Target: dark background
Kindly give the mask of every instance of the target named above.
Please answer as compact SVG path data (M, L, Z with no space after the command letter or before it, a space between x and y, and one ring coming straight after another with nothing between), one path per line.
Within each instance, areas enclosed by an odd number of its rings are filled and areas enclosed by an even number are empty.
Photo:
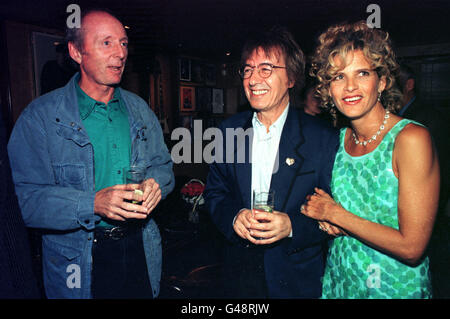
M130 26L128 33L135 50L134 54L144 55L155 50L169 50L207 57L222 57L227 52L231 52L233 57L238 56L242 45L249 32L255 32L268 25L277 24L285 25L295 34L296 38L305 52L310 53L314 45L316 37L330 25L344 21L366 20L369 15L366 10L369 4L378 4L381 9L381 27L389 32L398 45L414 45L449 42L448 19L450 12L450 1L380 0L361 1L353 0L280 0L276 1L260 0L249 1L243 0L112 0L105 1L67 0L43 0L39 1L23 0L3 0L0 6L0 19L8 19L52 28L61 29L65 24L67 16L66 9L69 4L78 4L82 9L87 6L107 7L117 14L124 24Z

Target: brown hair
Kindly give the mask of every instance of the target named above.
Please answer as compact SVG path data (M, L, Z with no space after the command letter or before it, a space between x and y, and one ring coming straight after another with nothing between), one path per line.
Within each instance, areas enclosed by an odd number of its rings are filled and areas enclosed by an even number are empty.
M385 77L386 81L386 86L381 96L381 102L385 108L394 113L401 107L401 101L402 95L395 85L395 80L399 69L388 33L378 29L368 27L365 21L361 21L351 24L342 24L330 27L323 33L319 36L319 44L312 59L312 64L310 74L318 79L318 83L316 91L322 100L323 106L329 110L336 122L337 116L336 109L329 94L330 83L339 70L346 67L344 65L340 68L335 65L334 58L339 56L344 62L348 53L355 50L361 50L368 61L370 62L377 73L379 78Z
M293 36L286 28L280 26L276 26L263 33L259 33L250 39L245 44L241 56L241 65L243 66L251 55L256 49L262 49L267 56L275 54L278 58L278 54L282 54L285 60L288 79L294 82L294 86L289 91L291 104L297 98L305 83L305 57L303 52L295 40Z

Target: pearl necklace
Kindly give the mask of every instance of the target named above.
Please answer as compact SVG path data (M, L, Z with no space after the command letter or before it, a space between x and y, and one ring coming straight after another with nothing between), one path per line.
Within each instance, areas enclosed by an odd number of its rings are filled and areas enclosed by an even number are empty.
M359 141L357 138L355 133L353 132L352 131L352 136L355 144L357 145L361 144L362 146L366 146L370 143L377 139L377 138L381 133L382 130L384 130L387 120L390 117L389 114L390 113L387 109L386 112L384 116L384 119L377 132L370 138L366 141Z

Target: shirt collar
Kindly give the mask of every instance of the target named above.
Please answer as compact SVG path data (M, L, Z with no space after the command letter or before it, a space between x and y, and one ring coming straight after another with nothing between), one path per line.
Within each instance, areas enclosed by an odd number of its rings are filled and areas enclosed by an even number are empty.
M79 78L75 80L76 93L77 91L78 102L80 113L81 119L84 120L89 116L96 107L106 106L105 103L97 101L85 93L78 84ZM112 105L114 103L118 103L121 111L124 111L124 107L120 101L121 97L119 89L115 89L114 92L113 97L108 103L108 105Z
M277 131L282 129L285 123L287 116L289 108L289 102L283 112L276 121L269 126L269 133L273 127ZM259 120L257 116L257 112L254 112L253 115L252 123L255 128L260 128L265 127L263 123Z

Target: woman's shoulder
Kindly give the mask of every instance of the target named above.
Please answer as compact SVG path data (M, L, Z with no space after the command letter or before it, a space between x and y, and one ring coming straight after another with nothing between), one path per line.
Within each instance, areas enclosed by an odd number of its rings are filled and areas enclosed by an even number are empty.
M403 167L403 171L407 170L414 173L412 174L418 174L418 171L424 172L436 166L434 164L436 161L436 156L431 135L426 127L414 122L409 121L399 133L396 138L393 152L394 172L396 172L396 176L400 176L399 173L401 167Z
M416 122L412 121L407 121L402 130L398 134L395 140L395 151L410 154L417 154L421 152L425 152L427 150L431 150L433 147L432 137L428 129L424 126Z
M409 143L414 143L422 141L431 141L431 135L428 129L424 126L419 123L412 121L403 119L404 126L398 134L396 139L398 142Z

